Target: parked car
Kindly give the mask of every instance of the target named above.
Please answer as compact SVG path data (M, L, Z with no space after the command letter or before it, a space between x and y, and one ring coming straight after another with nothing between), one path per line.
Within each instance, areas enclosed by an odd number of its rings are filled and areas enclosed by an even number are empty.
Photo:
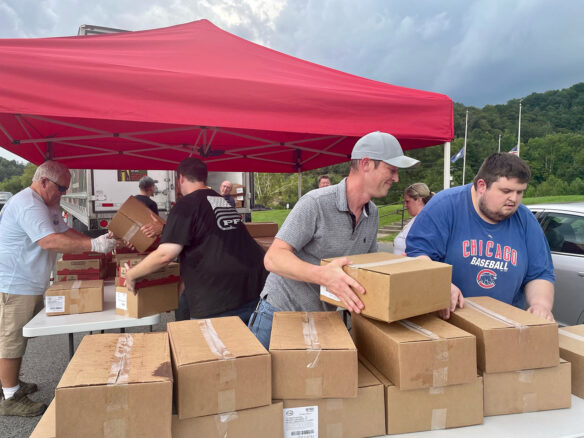
M0 210L12 195L12 193L10 192L0 192Z
M535 215L541 225L550 247L556 277L554 306L553 311L554 316L560 325L574 325L584 323L584 201L575 203L529 205L527 206Z

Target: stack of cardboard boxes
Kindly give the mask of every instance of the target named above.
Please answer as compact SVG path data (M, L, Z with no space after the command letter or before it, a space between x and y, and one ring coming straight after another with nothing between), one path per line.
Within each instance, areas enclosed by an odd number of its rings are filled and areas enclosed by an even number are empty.
M383 388L381 384L357 359L357 350L338 312L278 312L274 316L270 347L272 359L272 399L283 401L284 413L284 436L335 437L355 438L381 435L385 433Z
M160 269L137 280L134 287L137 293L130 292L126 287L125 282L126 266L133 267L144 259L149 253L138 253L134 254L121 254L116 256L117 263L116 290L116 313L127 316L138 318L173 310L178 308L178 289L180 282L180 267L178 263L172 262Z
M57 270L56 281L62 281L87 280L97 280L106 278L108 271L108 260L111 260L111 254L106 254L88 251L88 252L73 254L63 254L62 259L57 261Z
M233 184L232 187L230 194L234 199L236 208L241 208L244 206L245 200L245 188L243 185L237 184Z
M584 398L584 325L575 325L577 326L564 327L559 330L559 339L560 355L561 359L569 361L571 365L572 383L572 393L579 397Z
M571 403L570 362L560 361L559 353L557 324L534 315L528 312L489 297L474 297L465 299L464 308L458 310L451 315L450 322L455 325L475 335L477 340L477 359L478 367L482 374L484 386L484 416L547 410L570 407Z

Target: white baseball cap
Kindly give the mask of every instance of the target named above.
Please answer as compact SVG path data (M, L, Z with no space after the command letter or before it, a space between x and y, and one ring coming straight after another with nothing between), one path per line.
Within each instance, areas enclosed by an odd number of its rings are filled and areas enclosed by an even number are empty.
M404 156L401 146L398 141L393 135L379 131L375 131L360 138L356 143L352 151L351 159L358 159L369 158L373 160L379 160L399 168L409 168L418 164L419 160Z

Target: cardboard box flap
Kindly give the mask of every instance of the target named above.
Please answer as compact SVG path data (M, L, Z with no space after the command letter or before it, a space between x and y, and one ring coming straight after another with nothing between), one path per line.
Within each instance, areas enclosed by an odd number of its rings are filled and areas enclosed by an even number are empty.
M566 327L561 327L558 332L559 338L560 348L564 348L581 355L584 355L584 325L578 325L574 326Z
M84 337L63 375L57 388L63 388L85 386L160 382L172 380L168 334L163 332L156 333L112 334L89 335Z
M428 314L399 321L388 324L374 320L370 320L377 328L400 343L419 342L425 342L440 339L453 339L458 338L473 337L473 335L451 324L432 314Z
M359 361L358 364L358 388L362 388L380 385L381 383L379 379L375 377L375 375L369 370L367 368L364 364Z
M516 326L532 326L553 325L557 324L513 306L490 297L470 297L465 299L465 303L464 308L455 310L462 317L471 320L483 329L506 329ZM487 312L480 310L482 308ZM471 305L476 303L476 306Z
M383 274L394 275L402 273L407 273L424 270L442 269L447 264L432 261L420 258L414 258L383 252L360 254L347 256L350 260L352 264L345 266L345 270L358 268L364 270ZM326 263L334 259L323 259Z
M363 365L366 369L372 373L375 378L385 386L394 386L392 382L386 377L370 362L363 356L359 353L358 358L359 362L359 366Z
M269 350L304 350L308 349L339 350L355 350L356 348L338 312L277 312L274 318Z
M170 335L174 353L177 361L177 366L232 358L247 357L269 354L268 352L245 325L239 317L227 317L197 320L174 322L168 324L167 329Z
M47 291L53 292L66 290L67 291L73 289L103 288L103 280L75 280L73 281L67 281L57 282L50 286Z

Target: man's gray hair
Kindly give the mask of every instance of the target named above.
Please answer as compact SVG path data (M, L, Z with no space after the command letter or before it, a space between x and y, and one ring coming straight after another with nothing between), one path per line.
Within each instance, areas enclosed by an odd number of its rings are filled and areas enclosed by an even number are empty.
M155 185L156 181L152 178L148 176L145 176L141 178L139 182L139 189L144 190L149 188Z
M36 170L32 180L34 182L41 180L42 178L46 178L53 181L59 181L60 177L65 175L69 175L70 173L69 169L63 163L55 161L49 160L41 164Z

